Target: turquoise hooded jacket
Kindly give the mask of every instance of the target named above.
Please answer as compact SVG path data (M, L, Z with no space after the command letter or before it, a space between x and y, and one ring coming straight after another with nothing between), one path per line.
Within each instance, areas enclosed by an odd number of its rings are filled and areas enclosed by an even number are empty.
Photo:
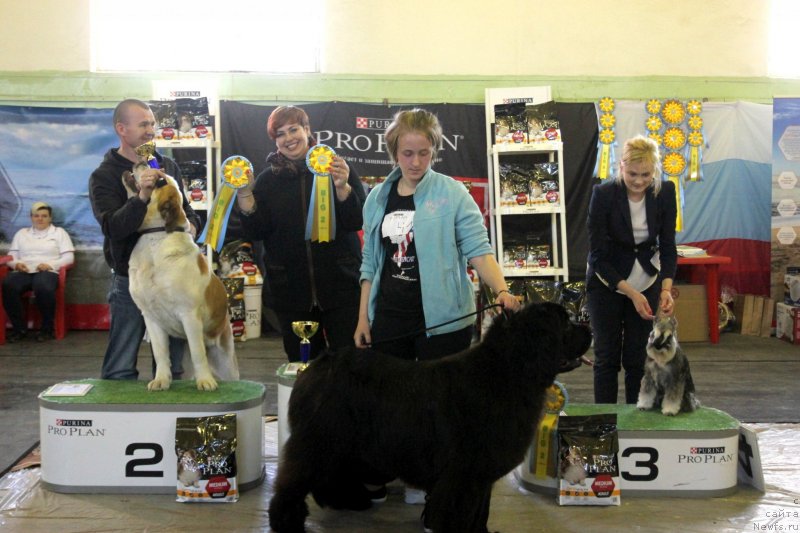
M457 331L469 326L476 318L470 314L475 312L474 286L467 273L467 260L493 253L481 212L464 185L451 177L438 173L429 168L415 189L414 200L416 210L413 229L419 268L424 317L427 329L463 317L453 323L427 331L429 336ZM363 210L364 228L364 240L360 280L372 281L368 312L370 323L374 320L375 307L385 256L381 240L381 229L391 185L401 177L401 170L397 166L367 197Z

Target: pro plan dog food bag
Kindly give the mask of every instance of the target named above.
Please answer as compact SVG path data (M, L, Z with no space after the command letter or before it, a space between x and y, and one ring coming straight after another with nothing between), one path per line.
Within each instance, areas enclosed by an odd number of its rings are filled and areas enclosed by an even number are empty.
M558 501L560 505L620 505L620 484L618 458L618 441L616 413L584 416L561 416L558 424L559 440L559 492Z
M177 480L177 502L237 502L239 497L237 485L237 470L235 452L237 440L236 414L190 418L177 418L176 428Z

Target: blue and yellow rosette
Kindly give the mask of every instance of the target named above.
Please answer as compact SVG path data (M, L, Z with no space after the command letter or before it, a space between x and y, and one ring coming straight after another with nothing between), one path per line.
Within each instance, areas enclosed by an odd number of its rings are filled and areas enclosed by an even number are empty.
M333 200L334 188L330 173L332 163L336 154L331 147L323 144L317 144L307 151L306 162L309 169L314 175L313 183L306 225L305 239L310 241L327 242L334 240L336 229L335 213Z
M613 113L615 106L615 101L609 97L604 97L598 102L598 106L600 113L598 119L599 128L598 145L598 156L595 174L599 179L603 180L609 177L612 173L612 169L614 157L613 147L615 142L615 133L614 129L616 122L616 118Z
M546 390L544 415L538 427L534 438L536 443L535 474L536 478L545 478L548 474L548 465L552 454L555 450L550 447L554 442L554 433L557 425L559 414L563 411L567 404L568 400L568 395L565 386L558 381L554 381L552 385Z
M216 197L205 227L198 240L205 245L211 245L218 253L222 248L226 231L229 217L237 190L246 186L253 177L253 167L249 160L242 156L236 155L228 158L221 163L221 185Z
M688 177L689 181L699 181L702 177L702 169L701 165L702 159L702 148L705 143L704 136L702 131L703 125L703 120L700 115L702 111L702 103L698 100L690 100L686 106L687 112L689 116L687 123L689 130L688 138L689 150Z

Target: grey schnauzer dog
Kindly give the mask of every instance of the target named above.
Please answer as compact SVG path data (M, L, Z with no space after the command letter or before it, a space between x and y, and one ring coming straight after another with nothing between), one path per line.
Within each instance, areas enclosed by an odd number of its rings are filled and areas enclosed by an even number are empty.
M682 412L692 412L701 405L696 396L688 359L679 346L677 335L677 321L675 317L658 314L655 319L647 346L647 359L639 393L637 407L641 410L661 407L662 414L672 416Z

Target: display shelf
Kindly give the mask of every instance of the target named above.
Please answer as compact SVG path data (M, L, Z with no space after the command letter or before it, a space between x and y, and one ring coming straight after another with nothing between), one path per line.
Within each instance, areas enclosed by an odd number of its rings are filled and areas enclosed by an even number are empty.
M539 105L552 100L550 87L488 88L485 92L487 159L489 177L490 223L491 240L506 279L543 278L568 281L568 273L565 197L563 170L563 144L561 140L516 143L504 142L495 144L495 106L513 104ZM501 193L501 173L506 181ZM522 183L529 178L527 185Z
M196 138L186 139L155 140L156 148L170 150L169 156L173 155L173 150L190 149L205 149L206 183L204 198L193 197L193 192L187 188L186 184L182 184L184 192L193 210L209 212L213 204L216 187L215 170L221 162L221 145L219 141L207 138L203 139ZM206 255L210 265L213 261L213 250L209 244L206 248Z

